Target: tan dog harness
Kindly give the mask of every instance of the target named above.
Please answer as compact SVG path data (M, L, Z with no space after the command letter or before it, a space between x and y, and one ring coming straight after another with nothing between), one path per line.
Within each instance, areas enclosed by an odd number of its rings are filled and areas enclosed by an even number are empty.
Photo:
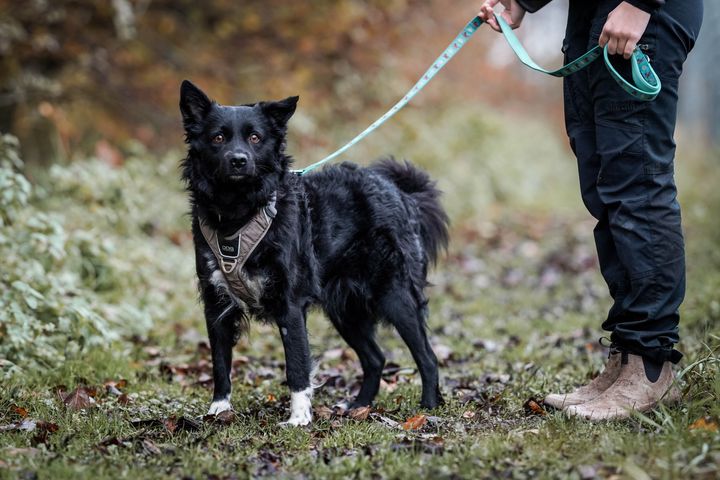
M199 218L200 229L219 264L232 293L248 304L256 304L261 291L258 286L253 284L243 268L249 257L268 232L273 220L277 213L275 206L276 202L276 193L273 193L270 202L263 208L246 224L233 234L227 237L220 236L217 231L211 228L203 218Z

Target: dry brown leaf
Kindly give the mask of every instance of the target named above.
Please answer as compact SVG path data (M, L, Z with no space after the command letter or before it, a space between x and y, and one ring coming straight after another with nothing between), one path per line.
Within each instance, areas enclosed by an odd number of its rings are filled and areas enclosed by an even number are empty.
M712 432L718 432L718 424L710 417L702 417L699 418L689 426L689 430L702 430Z
M28 412L25 408L15 405L13 405L11 409L14 413L18 415L22 418L26 418L28 416Z
M85 387L78 387L64 397L63 402L69 409L77 411L89 408L95 405L96 401L92 398L91 391Z
M233 423L237 420L237 414L232 410L225 410L215 415L215 422L224 425L229 425Z
M43 421L37 421L36 428L37 428L37 432L35 436L33 436L32 441L33 446L37 446L39 444L43 444L47 443L48 438L49 434L57 432L59 430L59 426L55 423Z
M316 407L314 409L316 417L327 420L333 417L333 410L323 405L321 405Z
M530 397L523 405L524 410L527 415L537 415L544 416L548 414L541 405L534 399Z
M371 411L371 407L367 406L362 407L358 407L353 409L349 411L347 415L354 420L363 421L367 419L369 414Z
M425 425L427 421L427 417L421 413L417 415L409 418L401 425L404 430L416 430L421 428Z
M107 393L116 396L122 395L121 389L125 388L127 385L127 381L123 379L115 381L109 380L104 383L104 386Z
M274 394L270 393L266 395L266 402L269 403L274 403L277 401L277 397Z

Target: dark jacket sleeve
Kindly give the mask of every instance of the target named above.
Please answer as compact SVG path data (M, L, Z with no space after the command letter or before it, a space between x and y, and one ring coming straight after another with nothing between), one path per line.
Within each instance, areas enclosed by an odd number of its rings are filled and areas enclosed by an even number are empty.
M663 6L665 4L665 0L625 0L630 4L647 12L652 12ZM517 0L520 5L529 13L533 13L548 4L552 0ZM591 0L582 0L585 1L593 1Z
M533 13L548 4L552 0L518 0L518 2L523 9L530 13Z
M661 7L665 4L665 0L624 0L628 3L649 13L651 13Z

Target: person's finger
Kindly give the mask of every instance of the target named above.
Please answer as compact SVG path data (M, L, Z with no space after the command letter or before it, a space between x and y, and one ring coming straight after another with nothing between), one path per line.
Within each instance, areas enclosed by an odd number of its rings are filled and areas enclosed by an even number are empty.
M608 47L608 53L611 55L615 55L617 52L617 47L618 39L614 37L609 38L607 45Z
M501 33L501 29L495 17L495 15L491 8L488 13L488 17L486 21L490 27L494 30Z
M629 39L626 43L624 48L623 51L623 57L626 59L630 59L634 50L636 46L636 41L632 39Z
M480 10L479 15L484 21L489 22L492 18L493 20L493 10L490 6L483 5Z
M480 12L483 17L487 17L492 11L494 7L499 1L500 0L487 0L481 5Z
M606 47L604 46L608 43L609 37L610 36L606 33L605 29L603 29L599 38L598 43L600 47Z
M628 43L628 39L626 38L620 38L617 40L616 49L616 54L620 55L624 55L626 47ZM628 58L630 57L625 57Z
M501 0L486 0L481 7L479 16L494 30L498 32L502 32L495 18L493 9Z

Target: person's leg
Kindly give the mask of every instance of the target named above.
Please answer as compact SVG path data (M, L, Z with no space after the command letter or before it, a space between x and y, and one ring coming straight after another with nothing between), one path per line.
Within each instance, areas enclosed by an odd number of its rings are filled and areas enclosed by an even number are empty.
M639 42L651 58L653 66L664 84L660 95L653 102L638 102L617 87L600 61L589 68L595 114L597 151L600 161L600 170L597 179L597 192L607 212L606 253L614 246L615 254L621 265L617 283L609 286L619 291L603 328L611 332L611 342L632 352L660 361L680 359L673 347L678 341L678 309L683 298L685 285L684 250L679 207L673 173L675 146L673 138L676 117L678 82L683 63L697 36L702 16L702 4L700 0L683 1L669 0L661 10L653 15L645 35ZM593 25L590 42L595 42L604 24L606 12L599 11ZM619 61L619 68L629 70L628 61ZM610 8L619 2L605 2Z
M600 158L597 152L595 119L588 70L582 70L564 79L564 100L566 128L572 150L577 160L581 195L586 208L598 221L594 233L601 271L616 302L620 302L625 291L626 272L616 252L609 226L607 207L603 203L597 189L597 180L600 170ZM592 21L596 8L591 2L571 2L568 18L568 25L563 47L566 64L587 52ZM613 384L619 375L620 361L618 356L611 354L603 372L588 384L580 387L569 393L549 394L544 398L544 403L558 409L587 402L597 397Z
M600 62L589 68L596 126L596 146L600 164L597 180L597 193L606 210L609 238L626 273L623 293L617 296L603 327L610 332L614 350L622 352L621 374L613 385L594 400L568 409L568 413L598 420L626 416L629 409L645 410L653 407L669 389L673 380L668 361L676 362L682 356L672 348L678 341L678 310L684 295L685 284L684 249L673 169L675 146L673 139L676 114L678 81L683 63L697 36L702 16L702 0L668 0L667 4L652 17L644 36L639 42L650 57L663 85L660 95L652 102L635 101L616 85ZM590 43L596 42L608 13L619 1L602 2L591 30ZM619 70L629 70L628 62L618 61Z
M597 152L595 114L593 104L593 97L590 86L590 70L583 70L564 79L565 123L572 150L577 158L581 195L584 203L590 214L598 220L594 230L594 235L600 268L610 293L616 304L621 304L628 290L628 274L618 255L612 236L608 214L608 209L600 197L597 186L601 165L601 159ZM577 58L586 52L597 43L597 38L590 39L592 22L596 15L596 7L590 2L571 2L564 48L566 53L566 63Z

